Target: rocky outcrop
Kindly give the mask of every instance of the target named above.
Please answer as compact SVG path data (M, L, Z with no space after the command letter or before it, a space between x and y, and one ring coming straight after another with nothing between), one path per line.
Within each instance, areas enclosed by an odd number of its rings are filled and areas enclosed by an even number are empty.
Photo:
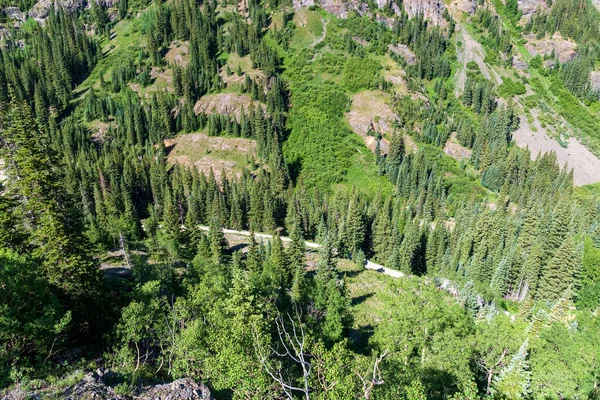
M170 383L143 388L135 397L136 399L145 400L153 400L157 399L164 400L191 400L195 399L204 400L212 400L210 390L202 384L200 384L190 378L182 378Z
M115 382L116 375L107 369L99 368L94 372L86 373L82 379L75 384L59 391L47 389L43 389L32 391L27 391L20 387L14 389L6 393L0 393L0 399L5 400L23 400L49 398L59 398L67 400L86 400L90 399L107 400L125 400L131 397L115 393L114 389L107 384ZM204 385L189 378L182 378L170 383L142 387L134 392L134 398L140 400L213 400L209 389Z
M27 19L27 14L23 12L20 11L18 7L7 7L4 9L6 16L10 19L14 19L23 22Z
M90 7L91 3L87 0L39 0L32 8L29 12L29 16L39 21L44 20L52 8L62 8L69 12L73 12L84 7ZM94 0L103 7L110 8L114 7L118 4L119 0Z
M436 25L446 25L447 21L443 17L445 6L442 0L406 0L402 3L405 10L410 17L412 17L420 13L422 13L426 19Z
M556 64L555 60L551 59L546 59L548 60L544 60L543 67L549 69L554 68L554 67Z
M549 8L545 0L518 0L518 6L522 13L522 19L529 20L532 16L541 11L545 11Z
M512 62L513 69L514 68L518 70L524 70L528 68L528 65L522 58L518 57L513 57Z
M387 49L395 54L402 56L405 59L408 64L413 65L417 62L417 60L416 56L406 45L402 44L397 44L399 45L389 45Z
M293 6L296 11L301 9L301 8L313 6L315 5L315 1L313 0L293 0Z
M359 0L292 0L293 6L295 10L315 5L319 6L328 12L335 15L340 18L346 18L354 11L358 12L361 16L366 15L372 16L377 10L370 10L368 5L365 1ZM443 16L445 8L444 4L442 0L405 0L402 4L405 10L411 17L416 15L421 12L427 20L436 25L446 25L447 23ZM375 4L381 9L389 5L396 14L399 14L400 10L395 0L376 0ZM390 22L386 18L379 16L378 20L384 23ZM472 1L470 0L460 0L463 1Z
M29 13L29 16L39 21L45 19L48 15L52 7L56 8L60 7L70 12L74 12L75 10L83 8L86 4L84 0L58 0L54 1L50 0L39 0L32 8Z
M577 55L576 51L577 44L574 42L563 38L560 33L556 32L553 36L549 38L537 39L535 34L529 34L524 36L528 41L525 46L529 53L533 56L539 55L543 56L550 56L553 51L561 63L572 61Z
M476 10L476 0L454 0L449 6L450 11L455 13L451 14L456 16L456 12L461 13L465 13L469 15L473 15Z
M600 91L600 71L593 71L590 76L590 82L592 90L596 91Z

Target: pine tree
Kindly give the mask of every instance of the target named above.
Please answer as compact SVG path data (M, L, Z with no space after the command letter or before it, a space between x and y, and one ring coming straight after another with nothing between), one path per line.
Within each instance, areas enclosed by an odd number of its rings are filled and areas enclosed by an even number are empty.
M88 307L93 307L102 287L101 279L96 262L92 257L88 242L83 234L82 216L72 197L65 189L65 179L60 172L62 167L45 130L38 126L28 105L18 102L13 99L10 103L8 124L5 128L4 139L8 149L5 153L6 171L9 178L6 184L6 191L1 195L15 199L18 203L14 211L21 219L22 227L27 233L27 241L22 245L31 250L32 256L42 261L42 268L49 282L60 290L67 299L67 306L73 308L75 322L80 323L94 318L89 312Z
M217 218L213 217L211 221L209 232L209 242L211 254L211 258L212 262L216 265L221 265L224 261L224 253L227 246L227 242L224 235L222 228Z
M516 354L512 358L509 364L501 370L499 374L495 377L492 388L492 394L511 399L527 398L531 392L530 386L531 378L531 372L529 368L529 364L527 359L528 355L528 339L526 339Z
M555 300L561 297L566 290L574 284L575 279L577 272L580 268L581 262L581 256L578 252L573 238L567 238L561 245L552 259L544 268L541 275L537 292L536 297L542 299Z
M351 197L346 218L345 231L345 241L349 252L353 253L356 251L361 250L365 239L366 228L365 227L361 208L361 204L357 192L351 196Z

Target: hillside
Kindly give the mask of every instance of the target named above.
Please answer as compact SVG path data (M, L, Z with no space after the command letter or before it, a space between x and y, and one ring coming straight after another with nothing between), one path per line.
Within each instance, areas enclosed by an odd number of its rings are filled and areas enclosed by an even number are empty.
M0 395L9 398L49 397L270 399L387 399L598 398L600 347L600 10L593 0L376 0L205 0L90 0L0 0Z

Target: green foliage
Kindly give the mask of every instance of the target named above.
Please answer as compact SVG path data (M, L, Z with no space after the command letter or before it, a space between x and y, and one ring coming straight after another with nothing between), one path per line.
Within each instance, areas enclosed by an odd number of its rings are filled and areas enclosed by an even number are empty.
M505 98L510 98L516 95L521 95L525 94L526 90L525 86L522 82L514 81L509 78L505 78L497 90L499 95Z
M9 381L8 371L11 367L21 365L31 355L42 357L52 356L53 344L60 346L70 321L71 313L62 310L57 297L53 292L50 284L45 278L40 265L36 262L19 255L10 250L0 249L0 256L0 309L0 374L0 385L6 385Z
M371 89L377 86L380 82L380 72L382 68L381 65L377 61L370 58L363 58L354 57L347 59L344 65L342 77L344 86L351 92L356 92L362 89Z

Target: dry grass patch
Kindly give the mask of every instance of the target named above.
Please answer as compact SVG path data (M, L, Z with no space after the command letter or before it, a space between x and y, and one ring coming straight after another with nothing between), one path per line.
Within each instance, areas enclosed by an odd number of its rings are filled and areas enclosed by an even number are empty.
M229 57L226 65L221 68L220 75L223 81L227 86L242 85L245 80L245 75L248 75L251 79L265 82L265 76L263 72L252 67L252 62L249 55L242 57L233 52ZM238 68L242 70L242 75L237 75ZM227 75L227 66L233 74Z

